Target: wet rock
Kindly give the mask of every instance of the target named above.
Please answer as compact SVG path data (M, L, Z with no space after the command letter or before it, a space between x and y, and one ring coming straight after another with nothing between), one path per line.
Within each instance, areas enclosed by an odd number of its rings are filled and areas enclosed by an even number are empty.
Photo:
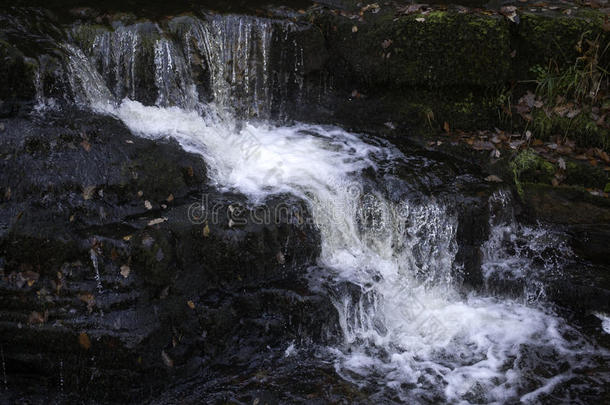
M311 223L298 221L308 216L306 206L298 199L281 196L235 216L235 206L247 207L244 195L219 193L206 185L205 164L200 157L184 152L176 143L159 143L134 137L119 122L80 111L63 111L64 117L45 116L45 121L8 119L0 146L0 166L0 189L12 188L12 198L0 202L0 264L0 333L11 388L33 386L30 395L56 392L59 386L42 382L61 374L65 390L102 400L138 399L193 370L192 358L202 358L206 364L251 363L254 355L268 346L274 347L292 339L323 341L336 334L328 332L328 325L336 325L336 313L329 299L309 290L305 277L307 266L319 255L320 237ZM192 216L192 203L209 201L210 215L205 223ZM167 208L146 209L142 198L167 202ZM91 150L81 148L82 134L86 134ZM92 185L96 188L85 199L81 190ZM171 360L173 367L168 367L162 352ZM229 227L230 220L239 221L239 226ZM257 221L268 213L268 221ZM151 225L157 217L165 220ZM276 260L279 251L285 260ZM83 333L90 340L84 345Z
M523 200L525 205L531 216L554 224L610 224L610 202L605 198L593 196L582 188L565 186L558 187L542 184L525 183L523 186Z

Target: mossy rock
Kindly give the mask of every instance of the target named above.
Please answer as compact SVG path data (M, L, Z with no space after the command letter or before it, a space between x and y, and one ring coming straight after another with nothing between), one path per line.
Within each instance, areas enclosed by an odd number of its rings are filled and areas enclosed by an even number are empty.
M510 71L510 37L508 23L502 17L460 13L447 11L435 11L425 15L416 14L397 18L391 12L368 16L366 21L362 23L343 17L324 13L314 22L323 30L337 66L347 68L351 77L362 83L370 85L389 84L393 86L423 86L434 88L449 86L492 86L507 79Z
M530 149L526 149L518 154L513 160L510 165L519 194L523 196L523 183L533 183L550 184L553 177L557 169L553 164L545 160Z
M579 186L586 188L604 189L608 181L608 174L600 167L591 165L585 162L568 162L566 165L564 184Z
M551 59L560 67L573 64L577 57L581 56L576 48L577 43L583 38L593 40L599 35L603 43L607 43L610 38L610 33L603 31L604 18L603 14L594 10L581 10L573 15L566 15L558 13L543 13L526 12L520 15L521 20L516 30L515 44L518 50L515 62L515 73L517 78L523 79L528 77L533 79L530 72L531 67L537 65L546 66ZM607 52L601 65L606 65L610 60L610 56Z
M13 101L33 99L35 94L34 79L37 65L27 58L17 49L5 41L0 40L0 59L2 62L0 65L0 99Z
M610 224L610 201L606 198L593 196L581 187L564 186L556 187L544 184L522 183L523 192L522 195L523 202L534 218L553 223L562 224Z

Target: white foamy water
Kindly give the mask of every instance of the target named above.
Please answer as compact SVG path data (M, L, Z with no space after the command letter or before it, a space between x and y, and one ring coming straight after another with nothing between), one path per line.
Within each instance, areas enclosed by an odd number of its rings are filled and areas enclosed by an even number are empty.
M203 155L211 181L221 189L232 189L246 194L255 203L262 203L271 194L291 193L307 201L321 235L322 249L319 264L325 280L321 285L327 288L337 309L344 343L329 350L336 362L337 372L354 383L364 386L381 400L422 401L469 403L535 402L563 382L575 377L575 369L591 368L594 356L607 356L588 343L560 318L533 302L459 293L453 275L461 270L456 263L458 222L447 203L429 196L416 201L389 201L383 181L365 181L362 171L366 169L377 170L379 164L402 159L402 155L392 147L373 144L363 137L338 128L304 124L283 126L238 121L218 113L214 107L201 104L189 109L166 105L169 99L160 96L159 106L145 106L129 98L117 103L100 76L79 51L75 50L70 68L75 92L80 91L81 99L100 112L113 115L125 123L135 134L152 139L175 138L185 150ZM500 223L492 223L492 237L485 249L484 272L507 274L514 278L524 277L536 269L523 269L536 264L503 249L501 241L511 239L514 227ZM163 81L171 73L168 63L184 65L174 60L179 55L168 51L163 59ZM268 72L258 73L263 79Z
M357 286L357 292L334 293L333 298L340 317L345 344L330 351L337 357L337 372L358 384L368 384L372 379L383 381L383 389L395 390L402 400L425 397L432 392L448 401L498 402L520 399L531 401L572 377L572 368L589 366L589 358L597 351L559 318L534 304L473 294L464 298L456 292L451 274L455 267L457 222L439 201L414 204L404 200L400 206L386 200L382 189L364 192L360 173L365 167L375 168L378 161L401 157L397 151L369 144L357 136L336 128L301 124L285 127L246 123L239 127L233 122L201 117L198 113L177 108L146 107L137 102L126 100L112 112L135 133L154 139L174 138L187 150L203 155L213 181L221 188L238 190L259 203L273 193L291 193L308 201L322 237L320 265L334 276L334 285L345 283ZM515 279L535 270L521 268L532 263L519 256L511 256L495 245L496 256L489 257L483 269L501 268ZM552 377L535 376L525 358L539 352L545 353L543 364ZM554 366L559 361L569 364L567 371ZM502 232L511 235L511 227L503 227Z

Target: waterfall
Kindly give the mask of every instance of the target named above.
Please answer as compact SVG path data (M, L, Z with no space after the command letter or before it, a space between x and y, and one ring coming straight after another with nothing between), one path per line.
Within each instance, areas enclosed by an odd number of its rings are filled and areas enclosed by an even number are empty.
M70 52L86 55L116 101L127 98L151 105L166 107L175 106L191 110L199 109L202 101L214 101L219 108L230 108L231 112L246 117L268 118L275 112L278 117L283 114L284 104L292 85L297 88L297 98L303 87L301 72L303 61L302 50L295 40L287 46L281 46L279 61L274 61L272 45L275 37L287 38L288 34L297 29L293 23L253 17L229 15L225 16L210 15L203 19L187 16L175 17L163 26L151 23L138 23L130 25L117 24L111 29L79 25L72 30L73 41L81 48ZM76 89L76 98L82 98L84 89Z
M366 389L381 401L394 397L402 401L491 402L534 401L562 382L574 377L573 369L591 366L600 352L548 308L524 297L498 297L483 293L462 294L453 275L460 270L456 262L458 222L452 200L418 193L396 199L390 188L409 189L408 181L394 176L393 167L412 164L399 150L384 142L335 127L298 123L287 127L261 122L243 122L238 126L233 119L219 119L201 97L200 74L208 72L215 106L246 108L249 115L264 116L273 108L271 58L275 23L250 17L214 16L204 22L186 17L174 20L169 27L181 40L177 42L156 28L153 42L120 30L93 37L98 51L87 57L81 49L67 44L70 83L78 101L123 121L135 134L152 139L174 138L188 151L203 155L212 182L221 189L238 191L248 196L253 204L263 204L268 196L288 192L307 202L321 236L322 251L310 278L331 297L339 315L343 344L319 349L333 360L338 374ZM490 240L484 247L485 262L483 268L487 278L501 270L523 279L517 270L537 265L505 249L503 242L518 237L531 242L533 233L517 228L512 218L492 218ZM158 93L151 106L138 99L138 51L148 41L153 48L154 83ZM509 203L506 194L498 193L490 201L490 206ZM537 353L536 364L527 364L528 353ZM544 374L531 372L535 367L544 367ZM559 267L561 262L547 263L548 267ZM568 367L556 364L559 357ZM554 244L552 237L541 243ZM122 56L125 48L132 56Z

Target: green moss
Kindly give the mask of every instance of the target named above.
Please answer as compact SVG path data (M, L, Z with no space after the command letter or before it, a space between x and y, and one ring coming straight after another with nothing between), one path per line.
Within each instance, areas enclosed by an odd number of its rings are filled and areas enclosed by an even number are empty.
M388 84L395 86L424 86L432 88L440 88L446 86L491 86L508 78L510 67L509 29L505 20L497 17L442 11L434 11L424 16L415 14L396 19L393 14L371 17L363 24L343 17L324 14L316 20L326 37L332 55L348 66L354 78L369 85ZM354 25L358 27L358 32L351 32ZM388 40L393 42L387 46Z
M514 179L515 184L520 195L523 196L523 183L540 183L549 184L554 176L556 169L554 165L540 157L534 151L527 149L518 154L510 164Z
M590 164L582 162L568 162L566 166L565 176L566 176L564 183L570 185L581 186L579 187L588 188L603 189L609 179L606 173L601 167L591 166Z
M580 147L598 147L606 150L610 150L610 135L607 129L600 127L591 119L589 111L584 111L572 118L562 117L553 113L547 114L543 109L536 109L532 111L532 128L535 135L544 140L548 139L553 135L559 135L574 140Z
M585 18L576 16L556 15L545 15L527 12L522 14L515 41L515 45L518 50L518 57L515 61L515 73L520 78L534 78L530 73L531 67L537 65L546 66L551 59L561 67L573 64L576 58L580 56L576 48L577 43L583 35L591 40L600 35L607 44L610 34L602 30L603 18L599 12L591 10L592 14ZM607 60L610 55L606 55Z

